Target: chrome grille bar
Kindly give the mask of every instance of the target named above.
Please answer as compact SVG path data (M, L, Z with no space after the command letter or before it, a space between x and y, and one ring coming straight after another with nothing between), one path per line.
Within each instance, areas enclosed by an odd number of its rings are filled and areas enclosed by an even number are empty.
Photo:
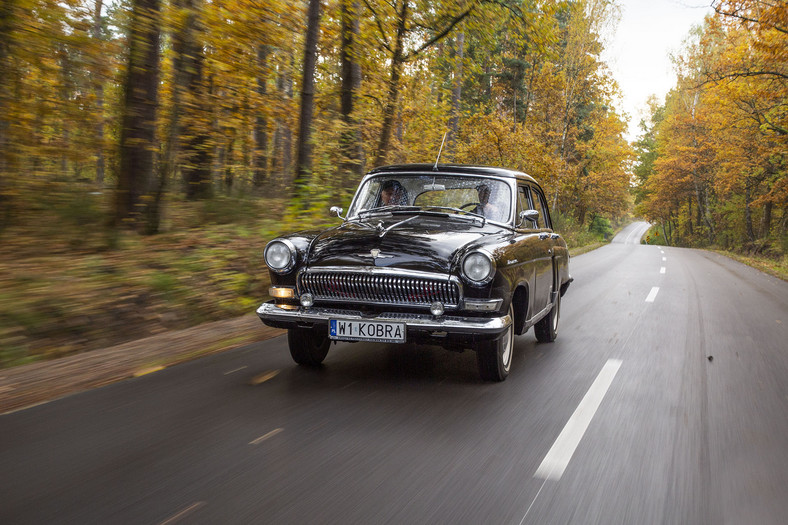
M460 287L455 281L440 277L414 277L397 275L326 271L308 271L299 275L298 288L300 293L311 293L317 300L345 302L371 302L394 305L429 306L432 302L439 301L448 307L457 307L460 301Z

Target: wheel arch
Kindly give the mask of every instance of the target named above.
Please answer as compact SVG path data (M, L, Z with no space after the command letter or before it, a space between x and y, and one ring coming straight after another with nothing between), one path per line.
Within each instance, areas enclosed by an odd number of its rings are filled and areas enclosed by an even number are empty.
M522 335L526 330L526 322L528 318L529 302L529 292L527 283L521 283L516 286L511 301L514 312L514 329L516 335Z

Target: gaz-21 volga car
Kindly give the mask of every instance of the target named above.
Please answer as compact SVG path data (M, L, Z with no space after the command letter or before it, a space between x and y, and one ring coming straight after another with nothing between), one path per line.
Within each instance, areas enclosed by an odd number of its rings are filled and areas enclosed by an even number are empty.
M376 168L364 177L344 218L340 207L331 209L344 222L325 231L304 231L269 241L263 255L270 271L272 300L262 304L256 312L266 325L287 329L290 353L297 364L317 367L326 357L331 341L363 341L441 345L448 350L475 350L480 374L484 380L503 381L510 372L515 335L524 334L532 325L539 342L552 342L557 335L561 298L572 280L568 271L569 255L565 241L553 229L545 195L535 180L524 173L501 168L438 164L434 165L401 165Z

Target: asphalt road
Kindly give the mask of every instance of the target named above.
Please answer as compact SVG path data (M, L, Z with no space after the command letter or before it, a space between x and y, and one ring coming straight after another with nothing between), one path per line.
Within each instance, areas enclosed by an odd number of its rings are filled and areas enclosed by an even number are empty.
M282 337L0 417L0 523L123 523L146 524L196 523L707 524L783 524L788 512L788 284L711 252L637 245L643 223L626 228L611 244L570 260L574 281L563 301L557 342L537 345L532 331L517 338L511 376L500 385L480 382L473 353L455 354L431 347L355 344L333 345L322 370L304 370L293 365Z

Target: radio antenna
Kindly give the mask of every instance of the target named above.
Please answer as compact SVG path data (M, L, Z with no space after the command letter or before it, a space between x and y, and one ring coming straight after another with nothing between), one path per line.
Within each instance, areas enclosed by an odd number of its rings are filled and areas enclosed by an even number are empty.
M443 136L442 142L439 151L434 167L433 166L433 171L438 171L438 165L442 151L445 141L446 136L448 132L445 132Z

